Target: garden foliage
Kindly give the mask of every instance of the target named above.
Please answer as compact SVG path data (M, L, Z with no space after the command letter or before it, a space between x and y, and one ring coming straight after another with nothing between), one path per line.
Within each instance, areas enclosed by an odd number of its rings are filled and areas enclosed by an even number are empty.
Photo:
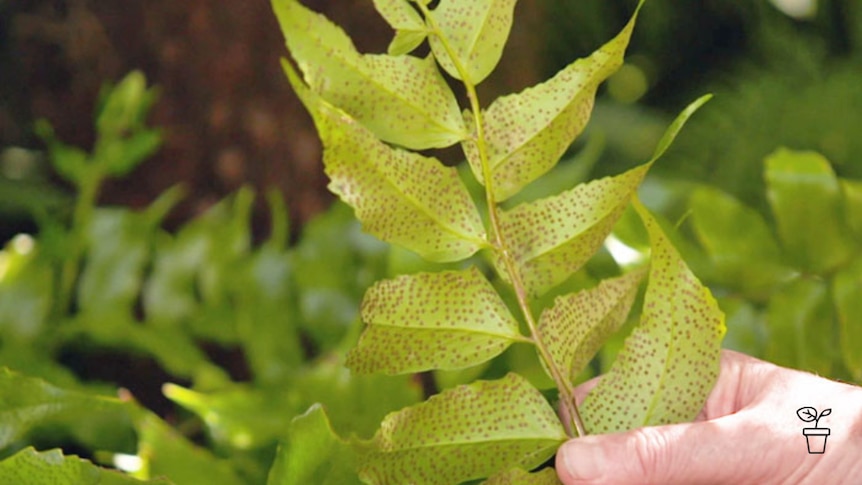
M175 186L143 210L94 205L103 180L129 171L158 146L159 133L143 123L155 95L140 73L133 73L106 91L97 110L98 139L90 153L55 139L48 122L40 122L38 130L45 137L54 166L79 192L71 213L41 213L39 238L20 234L0 252L0 365L13 370L0 370L0 483L31 484L139 483L135 478L176 485L266 483L279 441L302 431L302 424L291 427L291 419L316 403L325 404L340 432L368 436L387 413L419 400L422 389L408 377L351 376L343 366L342 340L351 341L360 296L367 286L400 264L385 245L362 233L347 208L339 203L307 225L296 246L289 247L287 214L279 193L267 193L272 222L270 237L258 245L252 244L250 221L254 193L244 188L171 233L162 228L164 217L181 198L182 189ZM176 406L162 418L143 405L165 407L150 387L153 376L136 372L137 366L165 373L180 384L164 384L163 395ZM248 368L235 377L229 372L224 353L242 354ZM54 447L74 450L88 459L63 454ZM128 475L98 467L92 462L129 471ZM273 484L288 475L274 473Z

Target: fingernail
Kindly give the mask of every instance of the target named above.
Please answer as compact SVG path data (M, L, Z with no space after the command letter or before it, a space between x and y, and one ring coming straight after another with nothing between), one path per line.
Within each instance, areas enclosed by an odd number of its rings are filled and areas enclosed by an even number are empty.
M592 437L588 436L572 440L565 444L562 449L564 465L572 478L580 480L595 480L601 478L607 469L607 458L602 447Z

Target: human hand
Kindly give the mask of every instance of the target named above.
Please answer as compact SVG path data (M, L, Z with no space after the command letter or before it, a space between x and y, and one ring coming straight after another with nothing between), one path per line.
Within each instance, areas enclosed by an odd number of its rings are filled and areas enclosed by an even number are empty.
M784 368L732 351L723 351L719 379L694 423L647 427L621 433L588 436L571 440L561 447L556 458L557 472L564 485L653 483L668 484L729 483L737 484L824 483L862 483L862 388L836 382L803 372ZM819 426L831 428L825 454L809 454L802 432L802 427L814 427L797 418L796 409L808 405L819 410L831 408L833 412ZM579 401L598 383L595 379L580 386L575 392Z

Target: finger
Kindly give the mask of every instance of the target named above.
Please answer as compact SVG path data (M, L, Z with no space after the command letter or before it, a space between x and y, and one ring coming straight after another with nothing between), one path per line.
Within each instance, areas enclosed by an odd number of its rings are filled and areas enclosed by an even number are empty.
M598 376L584 382L577 386L574 390L574 396L577 404L580 406L583 402L587 394L601 382L602 376Z

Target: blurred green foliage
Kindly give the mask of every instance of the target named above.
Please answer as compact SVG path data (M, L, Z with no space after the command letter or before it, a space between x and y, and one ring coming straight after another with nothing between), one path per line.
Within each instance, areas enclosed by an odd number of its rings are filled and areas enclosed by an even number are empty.
M707 184L675 184L655 179L646 192L668 214L684 210L676 225L677 244L694 270L712 289L727 317L728 332L725 346L787 366L849 381L862 382L862 356L857 345L862 332L862 186L858 180L836 176L828 159L815 152L778 148L761 162L769 213L767 217L732 195ZM622 239L636 248L642 236L629 232ZM626 234L625 222L619 230Z
M422 387L410 377L352 376L342 365L345 350L356 341L358 301L368 284L386 274L391 264L388 247L361 232L349 209L339 204L309 223L296 245L289 247L287 212L279 193L268 193L272 233L259 246L251 243L250 216L255 194L249 189L240 190L171 234L161 228L162 220L183 195L180 188L170 189L143 210L94 206L99 187L106 178L125 174L159 146L159 133L142 123L155 95L139 73L133 73L104 94L97 111L98 141L90 154L56 140L47 121L37 127L48 144L55 169L79 191L69 218L38 211L39 236L18 235L0 253L0 364L14 370L0 373L0 455L13 457L0 463L8 469L32 467L27 483L51 483L56 473L69 483L96 483L98 477L116 478L73 456L41 455L26 446L74 448L96 462L115 466L132 456L131 475L143 479L165 475L174 483L264 483L278 443L289 437L291 419L316 402L324 404L339 434L369 436L386 413L420 400ZM98 356L103 352L130 353L133 362L152 360L178 384L165 384L163 393L175 406L161 418L137 403L133 394L91 376L74 362L95 360L98 367L118 364ZM228 371L230 362L212 360L208 348L235 349L248 376L235 380ZM113 369L116 375L134 369Z

